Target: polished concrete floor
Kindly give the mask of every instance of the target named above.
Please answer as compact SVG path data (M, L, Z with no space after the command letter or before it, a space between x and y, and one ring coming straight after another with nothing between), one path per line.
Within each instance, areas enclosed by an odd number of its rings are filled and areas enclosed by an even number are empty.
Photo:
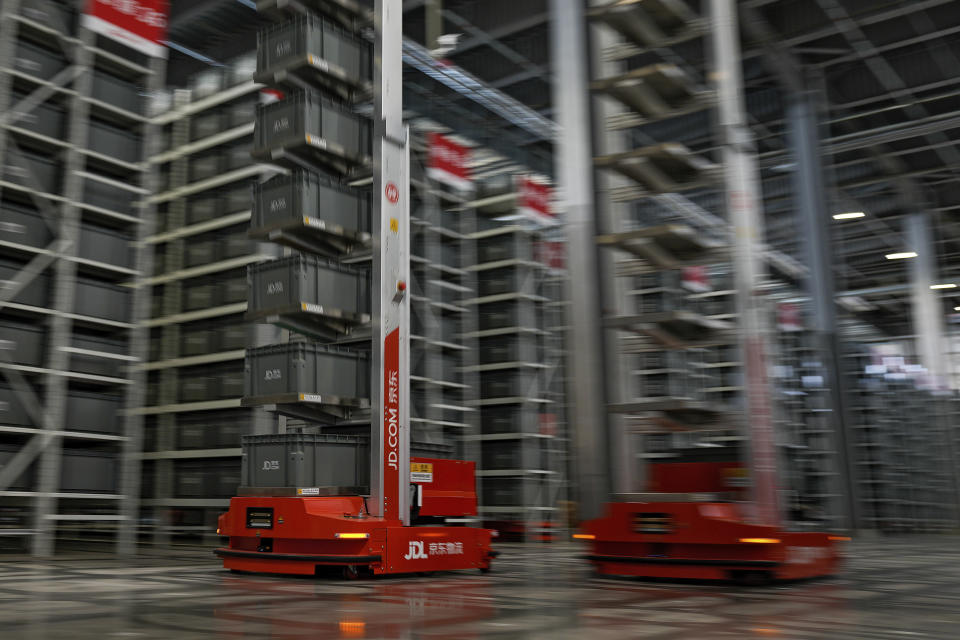
M693 584L664 584L622 579L597 579L574 557L579 548L563 545L503 545L493 574L468 573L353 581L230 574L208 554L182 552L119 563L106 556L72 557L46 563L0 556L0 639L48 639L335 638L517 638L597 640L640 638L709 640L714 639L960 639L960 537L937 537L852 543L844 575L831 580L758 588Z

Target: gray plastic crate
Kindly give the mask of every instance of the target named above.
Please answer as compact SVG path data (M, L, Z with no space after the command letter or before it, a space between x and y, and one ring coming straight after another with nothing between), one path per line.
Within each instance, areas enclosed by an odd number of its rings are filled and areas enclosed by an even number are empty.
M210 283L201 283L184 288L183 293L183 305L185 310L190 311L194 310L214 307L218 304L217 291L216 286Z
M54 237L49 228L39 212L10 203L3 203L0 207L0 237L7 241L34 247L46 247Z
M49 277L43 273L33 279L13 297L12 302L25 305L40 307L46 307L49 296ZM0 292L5 291L8 283L14 279L22 268L20 264L3 261L0 265Z
M145 104L140 87L136 84L102 71L96 70L93 75L92 90L92 96L96 99L134 113L143 113Z
M369 233L371 226L371 212L369 196L314 173L300 171L288 176L277 176L263 183L255 184L253 188L253 214L251 220L251 230L274 228L295 221L300 222L306 217L322 220L330 227L341 227L348 233Z
M251 191L249 187L244 186L240 188L235 188L224 192L219 196L224 213L228 214L251 209Z
M75 303L74 312L81 315L122 322L128 321L130 316L130 304L132 289L82 278L78 278L76 285Z
M535 504L536 499L527 483L521 481L517 478L485 478L481 485L482 504L486 506L503 507L517 507L521 509L528 505Z
M480 389L481 397L488 398L536 397L539 387L537 379L537 370L507 370L487 372L482 372L480 376Z
M257 100L243 99L229 103L225 108L224 114L226 121L226 127L231 128L253 123L255 119Z
M352 314L369 314L371 305L369 283L369 277L366 272L341 266L333 262L306 255L296 255L250 266L248 271L250 282L249 309L252 313L299 305L303 303L322 306L326 313L341 312Z
M682 351L669 351L661 350L657 351L642 352L636 355L635 365L637 369L644 370L661 370L666 369L687 370L695 360Z
M22 150L17 158L9 152L5 155L4 168L4 175L12 182L32 190L38 188L43 192L55 194L59 193L62 177L61 164L51 159Z
M28 466L28 468L16 478L13 481L6 489L9 490L32 491L36 490L36 465L35 463ZM0 445L0 470L18 453L18 449L8 445Z
M43 363L43 356L45 344L45 330L41 325L40 327L3 320L0 324L0 351L8 359L17 364L38 367Z
M532 328L540 326L537 317L537 303L526 300L514 300L485 304L479 307L478 321L480 330L490 330L514 327L523 327Z
M32 426L33 422L19 395L11 388L5 385L0 385L0 424L15 426Z
M221 111L211 111L195 116L191 121L191 139L196 140L208 137L216 134L221 131L223 119Z
M476 197L479 199L488 198L513 192L515 189L515 179L512 174L502 173L482 180L476 183Z
M178 420L177 431L177 447L183 449L234 448L239 448L241 443L241 436L247 434L252 430L251 415L246 409L239 411L220 411L183 414Z
M240 145L234 145L222 148L221 155L222 153L223 170L228 171L238 169L252 164L253 160L250 154L249 144L245 142Z
M222 90L224 85L224 69L220 67L207 68L190 76L189 84L192 94L192 100L198 100L214 94Z
M220 198L216 196L206 196L190 199L187 203L187 211L186 215L187 223L192 225L212 219L218 216L220 212Z
M71 33L74 21L70 10L64 5L54 2L41 2L39 3L21 3L19 6L19 13L24 16L41 24L48 25L64 25Z
M476 244L478 263L482 264L492 262L515 259L526 260L532 260L532 243L527 239L526 234L516 233L501 234L478 239Z
M479 338L478 343L478 351L480 363L485 364L513 362L523 362L540 363L543 359L542 348L538 336L529 333Z
M98 121L91 121L88 142L90 150L130 163L136 163L142 161L142 137L127 130Z
M367 356L356 352L305 343L289 343L246 350L246 387L245 396L252 397L294 394L312 394L354 399L364 399L370 396L370 365Z
M482 432L486 434L519 433L537 433L539 428L538 415L524 409L520 404L515 405L503 405L480 408L480 422Z
M134 204L138 197L132 192L97 180L84 179L83 201L87 204L111 211L128 215L138 215Z
M124 377L128 365L125 361L113 358L79 353L70 353L70 370L78 372L111 377ZM74 336L72 346L79 349L103 353L122 355L126 352L126 342L122 340L81 336Z
M512 266L482 271L477 274L478 291L480 296L490 296L516 292L533 293L533 273L531 267L519 266Z
M23 129L58 140L63 140L65 136L66 117L64 108L47 102L43 102L27 111L12 112L17 118L9 123L15 127ZM27 96L15 93L12 104L16 104Z
M190 164L189 178L191 182L195 182L211 178L217 175L221 172L223 158L220 153L216 152L191 157Z
M660 398L669 397L692 398L701 396L703 387L699 378L690 376L685 372L678 372L674 371L669 373L663 372L634 372L634 376L636 393L638 398Z
M216 260L218 247L216 241L212 239L206 239L200 240L193 238L187 246L185 252L184 263L186 267L193 267L214 262Z
M228 278L221 281L217 285L220 289L222 304L227 304L246 301L248 293L248 286L247 279L243 276L236 276L238 277Z
M181 377L179 381L179 397L181 402L200 402L213 399L211 390L216 387L216 379L209 376L196 376L194 377Z
M242 486L251 487L363 487L369 485L369 441L366 437L334 435L289 434L243 436L242 441Z
M122 416L123 400L121 396L89 393L80 391L71 391L67 398L67 405L65 425L68 430L109 433L116 434L122 432Z
M633 295L636 313L641 314L649 314L673 311L689 308L689 304L685 300L685 295L679 290L667 288L657 288L653 289L647 289L638 294Z
M239 325L230 325L219 327L213 331L216 337L216 348L221 351L235 350L245 348L247 344L251 326L244 324Z
M217 390L217 397L221 399L234 398L239 398L244 395L245 385L245 375L243 371L232 371L217 378L218 383Z
M60 480L60 490L66 492L89 493L117 493L118 467L115 455L107 453L65 449L63 453Z
M257 110L254 137L254 153L265 154L272 150L305 144L307 136L325 141L323 149L328 153L345 158L352 162L366 162L371 153L371 125L369 120L355 114L343 105L317 94L306 92L298 92L281 101L258 106Z
M181 355L186 357L209 353L215 350L213 339L215 335L210 329L193 329L191 330L183 330L181 336Z
M509 440L483 442L481 455L483 468L491 470L538 470L543 468L538 441L522 440L513 441Z
M320 58L329 66L339 68L333 73L352 83L372 80L372 53L370 43L344 30L320 16L309 15L266 29L258 33L257 62L257 74L270 73L283 68L310 55Z
M80 229L80 235L78 247L78 255L82 258L101 262L129 269L132 265L132 255L131 246L126 236L113 230L87 224L83 224Z
M256 244L250 240L245 231L241 232L233 233L221 236L217 241L217 245L219 250L218 259L222 260L232 258L243 256L251 253L255 250Z
M17 39L12 68L17 71L45 80L50 79L65 68L67 64L63 54Z

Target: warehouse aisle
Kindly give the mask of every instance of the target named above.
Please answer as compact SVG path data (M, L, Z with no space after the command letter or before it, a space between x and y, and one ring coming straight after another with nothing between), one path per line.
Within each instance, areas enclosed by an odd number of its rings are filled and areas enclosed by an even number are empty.
M592 579L572 547L504 545L496 573L424 576L360 581L287 578L231 574L220 569L213 558L200 553L139 559L135 564L121 564L107 558L89 557L49 563L9 560L0 565L0 617L4 622L4 639L164 638L510 638L591 639L659 638L708 640L713 638L850 639L954 638L960 625L960 546L951 538L917 538L853 545L848 570L839 579L767 588L658 584L628 580Z

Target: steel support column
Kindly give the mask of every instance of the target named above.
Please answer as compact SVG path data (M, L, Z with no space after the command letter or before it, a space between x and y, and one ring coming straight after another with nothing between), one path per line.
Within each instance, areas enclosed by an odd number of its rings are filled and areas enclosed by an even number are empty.
M132 383L126 394L125 402L124 433L126 437L122 449L119 484L121 496L120 513L122 517L116 542L117 554L132 555L136 553L140 507L144 416L132 410L147 405L147 372L140 367L130 367ZM137 229L136 267L138 284L133 293L133 311L131 319L135 326L130 332L131 352L137 362L144 363L149 360L150 329L145 325L151 313L152 288L142 283L153 271L154 259L154 247L145 243L145 239L153 235L157 220L157 206L151 203L141 207L139 211L141 219ZM159 125L148 123L143 127L144 159L162 151ZM166 58L157 57L150 60L151 74L147 83L149 92L162 90L165 78ZM159 166L146 164L140 185L151 193L158 193Z
M917 257L909 261L912 308L912 319L916 343L915 347L921 363L937 386L946 385L946 372L944 352L946 346L943 333L942 309L937 294L929 287L937 283L937 277L935 247L931 234L930 213L920 212L906 216L905 221L908 249L917 253Z
M555 140L555 162L567 237L568 292L567 321L569 328L569 367L574 374L568 377L569 424L575 451L573 462L580 516L584 518L596 517L612 491L603 363L604 343L601 323L602 303L598 284L601 280L597 246L594 239L598 231L593 196L593 175L590 136L591 125L589 101L586 36L583 3L576 0L551 0L551 39L554 82L553 97L559 130Z
M50 371L45 380L44 410L47 416L46 428L61 429L66 428L67 378L60 373L69 369L70 353L64 349L72 344L73 322L70 315L73 311L75 301L77 262L68 258L76 256L80 234L80 210L77 204L83 196L83 179L79 173L85 168L86 159L78 150L88 148L89 126L89 104L85 99L91 95L93 78L93 54L90 49L95 43L94 33L82 27L79 33L79 42L74 50L73 63L83 69L74 81L68 133L71 146L64 161L64 195L66 199L61 209L59 237L73 242L70 248L65 250L55 266L52 281L52 307L56 312L49 326L46 363ZM56 526L53 517L57 509L58 501L55 495L61 484L62 442L61 438L53 438L43 451L39 460L34 518L35 536L32 541L33 556L46 557L54 553Z
M848 528L858 529L861 525L855 456L848 427L850 423L846 405L846 382L841 363L841 346L837 330L831 235L831 217L826 200L818 121L818 93L804 92L795 96L788 109L789 140L795 163L793 174L794 198L808 271L806 286L811 302L811 319L813 332L831 398L831 424L838 477L835 493L839 496L832 508L833 512L844 515L842 520Z
M718 105L718 124L720 128L728 217L734 232L734 267L741 342L744 358L744 384L746 392L744 431L747 435L754 510L749 519L761 524L779 526L780 520L776 481L776 453L771 406L771 386L768 379L769 335L760 285L764 279L764 264L761 259L761 245L763 237L762 199L753 138L746 121L736 1L732 0L714 0L709 3L712 32L712 50Z

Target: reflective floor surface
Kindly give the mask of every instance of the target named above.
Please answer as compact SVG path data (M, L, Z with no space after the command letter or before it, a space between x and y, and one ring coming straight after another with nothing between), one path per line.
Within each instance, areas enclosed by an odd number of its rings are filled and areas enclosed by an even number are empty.
M598 640L639 638L676 639L950 639L960 639L960 537L939 537L852 543L847 568L841 577L824 581L756 588L694 584L679 585L594 577L576 555L583 550L569 545L503 545L493 573L484 576L476 572L353 581L230 574L220 568L212 555L184 552L120 563L107 556L87 556L46 563L0 557L0 639L76 639L307 638L516 638Z

